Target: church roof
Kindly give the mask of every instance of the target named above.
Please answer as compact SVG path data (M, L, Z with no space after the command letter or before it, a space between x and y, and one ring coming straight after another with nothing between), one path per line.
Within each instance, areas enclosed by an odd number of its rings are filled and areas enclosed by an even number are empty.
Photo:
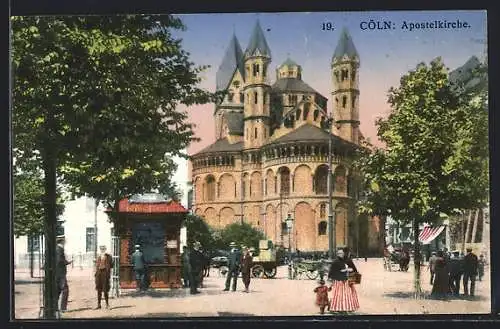
M278 80L273 84L272 89L277 91L284 92L298 92L317 93L315 90L302 80L297 78L282 78Z
M244 76L243 52L237 38L234 33L224 55L223 60L216 74L216 91L225 90L228 86L233 76L238 68L239 71L243 78Z
M475 88L481 85L481 83L486 81L486 79L483 79L479 76L474 76L474 70L478 69L481 64L479 60L476 56L472 56L465 64L449 73L449 79L452 84L461 85L468 90Z
M242 112L228 112L224 114L225 119L226 118L229 131L230 134L235 134L239 135L243 134L244 127L243 118L244 116Z
M313 125L307 123L294 130L287 134L271 142L270 144L283 143L289 142L312 141L328 141L329 133ZM359 146L343 139L338 136L332 134L333 142L333 146L339 146L351 148L356 148Z
M332 60L336 59L340 59L346 55L351 58L355 57L359 57L358 53L355 47L351 37L347 29L345 28L341 31L341 35L338 43L334 52Z
M243 142L238 142L233 144L229 143L228 139L227 138L220 139L215 142L192 156L197 156L203 154L209 153L226 152L237 152L242 150L243 148Z
M258 19L253 31L247 48L245 52L245 56L253 56L258 49L259 54L263 56L271 57L271 52L259 22Z
M295 62L289 58L287 58L280 66L280 68L284 66L301 66L299 65Z

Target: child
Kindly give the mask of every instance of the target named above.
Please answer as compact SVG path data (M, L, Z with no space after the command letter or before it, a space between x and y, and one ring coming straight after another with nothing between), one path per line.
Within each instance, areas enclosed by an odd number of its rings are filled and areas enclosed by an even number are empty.
M325 282L322 278L319 282L319 286L314 289L314 291L316 294L316 305L320 307L320 314L324 314L325 307L328 306L328 310L329 308L328 291L330 291L332 287L328 288L325 284Z
M484 273L486 262L483 255L481 254L479 258L478 265L478 280L481 281L482 281L482 277L484 276Z

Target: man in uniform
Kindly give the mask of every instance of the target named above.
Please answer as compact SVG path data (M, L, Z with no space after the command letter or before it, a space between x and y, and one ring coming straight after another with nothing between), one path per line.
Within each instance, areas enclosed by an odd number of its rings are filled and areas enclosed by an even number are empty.
M184 288L188 288L190 286L189 283L190 268L189 257L189 251L186 245L185 247L184 245L183 250L181 257L182 274L183 278L183 286Z
M240 252L236 247L236 243L231 241L230 246L231 250L230 254L228 258L228 271L224 291L228 291L231 283L231 279L233 279L232 288L232 292L236 291L237 281L238 276L242 260L242 256Z
M478 257L472 252L472 248L466 248L467 253L464 257L464 262L463 260L464 268L463 284L464 286L464 295L467 296L470 294L470 296L474 296L475 290L475 282L478 271ZM469 290L469 280L470 282L470 292Z
M140 249L140 245L135 245L135 250L131 257L136 279L136 286L138 291L145 291L145 276L146 264L144 256L141 250Z
M200 282L200 275L202 271L202 256L199 250L201 246L198 242L194 242L192 250L189 251L189 259L190 273L189 278L190 290L190 294L197 294L201 292L198 289Z
M449 275L450 291L454 294L452 295L458 296L459 294L461 277L463 272L463 267L462 260L459 256L460 252L458 251L453 251L450 258L449 263Z
M65 242L65 238L62 234L56 238L57 245L56 248L56 270L55 268L57 290L58 294L58 302L61 297L60 309L61 312L65 312L67 310L67 306L69 294L69 287L67 281L67 266L73 261L67 261L64 248Z

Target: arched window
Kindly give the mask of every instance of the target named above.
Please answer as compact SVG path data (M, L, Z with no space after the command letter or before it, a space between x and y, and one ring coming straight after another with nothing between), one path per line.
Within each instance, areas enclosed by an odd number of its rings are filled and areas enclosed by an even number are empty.
M314 183L316 190L315 189L316 194L326 194L328 193L327 189L328 183L327 185L328 175L328 168L326 165L322 165L317 168L317 169L314 176Z
M240 92L239 95L240 99L240 103L244 103L244 94Z
M258 93L256 92L254 92L254 104L258 104Z
M320 218L322 219L326 218L326 204L324 203L323 202L320 206Z
M305 103L307 104L304 104L303 120L306 121L309 113L310 108L310 104L309 103Z
M352 107L354 108L355 107L356 97L357 96L352 96Z
M206 185L207 193L206 197L207 201L214 201L216 196L216 183L215 178L211 175L206 178Z
M254 130L254 138L257 139L258 134L258 130L256 127Z
M282 167L280 170L280 184L281 182L280 190L280 194L287 195L290 193L290 172L289 168L285 167Z
M228 95L228 102L233 102L234 98L234 95L231 91Z
M353 70L351 74L351 80L354 81L355 80L356 70Z
M319 110L316 109L313 114L313 120L316 121L317 121L319 114Z
M253 64L253 76L255 77L259 75L259 65L257 64Z
M334 180L334 191L340 193L345 193L346 191L346 170L343 166L339 166L335 169Z
M327 222L325 221L321 221L320 223L319 221L318 228L318 235L326 235L327 233Z
M342 99L342 107L345 108L346 108L347 102L347 96L343 96Z
M348 70L346 69L342 69L341 74L341 80L343 81L347 79L348 79Z

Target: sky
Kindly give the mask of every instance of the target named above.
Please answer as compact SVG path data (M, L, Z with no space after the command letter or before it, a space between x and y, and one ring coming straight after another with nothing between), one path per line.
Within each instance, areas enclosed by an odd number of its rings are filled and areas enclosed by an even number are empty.
M347 27L360 57L359 85L360 89L360 128L364 136L370 139L375 145L379 145L374 121L378 118L386 116L390 109L387 103L387 92L391 86L398 87L401 76L415 68L417 64L423 62L428 63L440 55L448 68L452 70L462 65L472 56L484 60L487 50L487 24L486 11L407 11L405 12L325 12L303 13L255 13L199 14L179 15L186 27L187 31L176 31L175 36L183 39L183 48L189 52L191 60L198 65L211 65L202 75L203 80L200 86L215 92L216 73L234 31L243 50L247 47L255 22L259 20L272 53L270 72L274 73L276 68L289 57L303 67L302 79L321 94L328 98L328 112L332 109L330 93L332 88L330 63L342 29ZM215 126L213 118L214 104L187 107L190 121L196 125L195 134L202 141L192 144L188 149L188 154L194 154L215 141ZM411 31L402 28L403 23L435 21L442 20L467 22L471 27L463 29L432 29ZM360 24L372 20L378 22L390 21L396 29L380 30L362 30ZM333 31L322 30L323 23L333 23ZM272 83L276 80L273 73Z

